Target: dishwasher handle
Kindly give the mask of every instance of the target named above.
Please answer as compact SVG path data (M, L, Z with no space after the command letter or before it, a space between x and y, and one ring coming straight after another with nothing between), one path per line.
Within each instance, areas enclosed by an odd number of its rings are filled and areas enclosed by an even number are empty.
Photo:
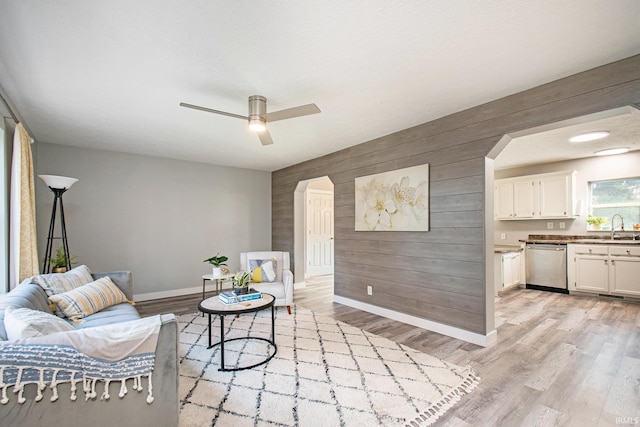
M527 245L526 248L528 250L538 250L557 251L566 251L566 246L552 245Z

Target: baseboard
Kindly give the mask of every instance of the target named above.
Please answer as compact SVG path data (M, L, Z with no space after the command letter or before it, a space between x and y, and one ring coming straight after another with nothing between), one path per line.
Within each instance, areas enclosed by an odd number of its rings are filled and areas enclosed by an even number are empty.
M365 303L352 299L334 295L332 301L364 311L408 324L455 338L484 347L488 347L497 341L497 331L493 330L486 335L475 333L462 329L399 312L392 310Z
M202 286L198 286L196 287L184 288L167 291L163 291L140 294L134 294L134 301L138 302L159 299L174 297L178 296L189 295L198 293L202 294ZM210 287L216 287L212 284L209 287L209 281L207 284L207 291L211 291ZM229 291L232 288L228 288Z
M302 281L303 282L298 282L294 283L294 290L297 289L307 288L306 287L306 282Z

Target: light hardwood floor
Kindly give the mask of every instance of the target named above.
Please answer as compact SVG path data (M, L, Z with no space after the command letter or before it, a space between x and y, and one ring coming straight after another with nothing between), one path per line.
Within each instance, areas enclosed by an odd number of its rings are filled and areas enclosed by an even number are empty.
M307 282L307 287L295 291L295 303L321 314L326 315L459 365L471 365L481 378L479 387L460 401L435 425L446 426L611 426L640 424L640 304L594 296L579 296L520 289L496 299L496 325L498 329L498 342L487 349L332 302L333 286L332 276L324 276ZM200 296L195 295L167 300L139 303L138 308L143 315L165 312L183 313L196 311Z

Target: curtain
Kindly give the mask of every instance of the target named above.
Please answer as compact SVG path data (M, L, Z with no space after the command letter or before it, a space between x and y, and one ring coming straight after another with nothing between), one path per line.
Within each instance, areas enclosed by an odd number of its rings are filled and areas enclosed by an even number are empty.
M38 274L38 264L36 233L35 200L35 192L33 166L31 147L31 139L21 123L19 123L14 134L11 176L10 257L10 290L24 279Z

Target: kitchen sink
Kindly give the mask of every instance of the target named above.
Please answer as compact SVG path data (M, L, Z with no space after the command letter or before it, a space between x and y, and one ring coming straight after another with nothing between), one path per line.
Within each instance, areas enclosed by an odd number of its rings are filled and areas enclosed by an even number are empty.
M615 240L609 239L577 239L579 240L575 240L575 242L580 243L591 243L614 244L618 244L633 245L640 244L640 240L635 240L613 239Z

